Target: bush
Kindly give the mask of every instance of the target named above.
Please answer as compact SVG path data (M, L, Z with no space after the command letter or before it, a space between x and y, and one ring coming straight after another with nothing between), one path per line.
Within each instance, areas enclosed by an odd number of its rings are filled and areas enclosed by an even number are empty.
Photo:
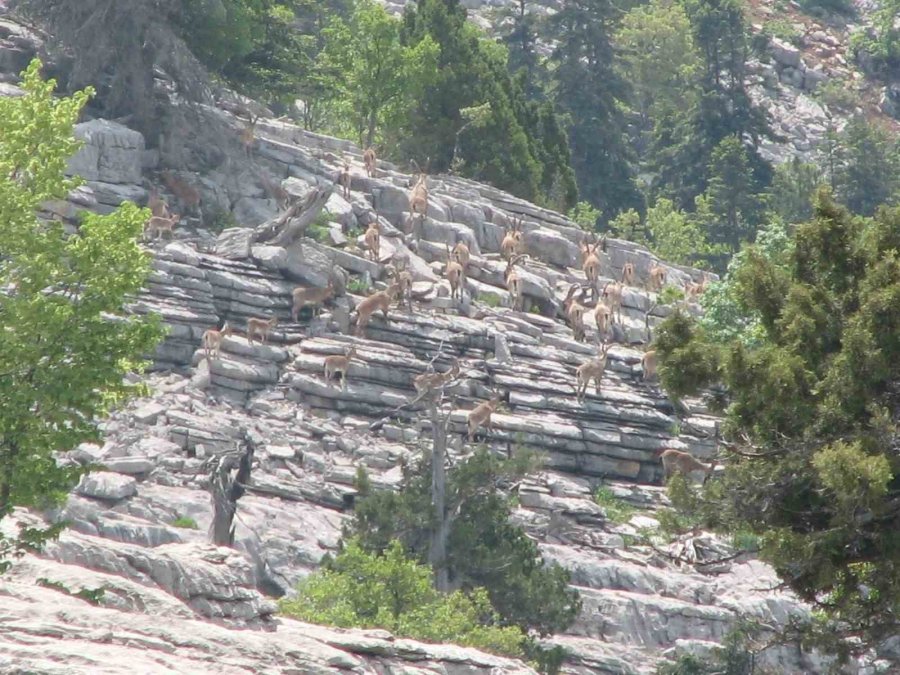
M171 521L170 525L174 527L188 529L198 529L198 525L196 521L189 517L181 516L172 521Z
M616 524L620 524L628 522L638 509L621 498L616 496L609 487L599 486L594 495L595 502L603 508L606 515L609 520Z
M298 585L296 598L280 601L281 613L303 621L347 628L382 628L400 636L431 642L449 642L515 657L522 656L525 635L518 627L498 625L499 619L492 608L486 590L478 588L466 593L459 590L445 596L432 589L430 568L406 557L401 544L395 539L381 555L365 552L357 539L349 539L336 557L326 561L324 569L308 577Z

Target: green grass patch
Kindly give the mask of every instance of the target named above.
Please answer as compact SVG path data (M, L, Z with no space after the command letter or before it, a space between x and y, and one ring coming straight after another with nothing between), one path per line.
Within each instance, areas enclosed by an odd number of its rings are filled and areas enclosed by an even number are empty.
M349 280L347 284L347 289L350 293L365 295L369 288L369 284L364 279L357 277Z
M182 517L177 518L170 523L171 526L180 528L189 529L199 529L196 521L190 517L186 517L182 516Z
M500 306L502 302L500 296L490 293L483 292L478 294L477 299L480 302L492 308L495 308Z

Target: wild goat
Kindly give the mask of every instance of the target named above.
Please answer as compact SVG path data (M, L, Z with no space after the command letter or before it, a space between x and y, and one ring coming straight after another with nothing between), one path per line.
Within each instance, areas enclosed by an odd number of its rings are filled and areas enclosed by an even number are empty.
M377 162L377 158L375 150L370 146L365 151L363 155L363 159L366 173L368 177L373 178L376 176Z
M241 130L240 141L245 153L248 158L252 158L253 147L255 140L255 126L260 116L251 114L247 125Z
M477 431L483 425L486 431L492 431L492 424L491 415L496 411L500 404L503 397L500 393L493 395L490 400L483 402L470 411L467 418L468 436L469 442L473 442Z
M284 210L289 206L293 197L288 191L284 189L280 183L272 180L263 171L258 174L262 187L271 199L275 200L279 209Z
M582 268L588 282L592 288L596 287L599 277L601 261L599 256L598 251L604 243L604 241L591 243L587 241L582 241L581 245L582 261Z
M423 219L427 215L428 207L429 193L427 185L427 171L428 163L426 163L426 172L420 172L416 181L410 190L409 199L409 210L410 216L413 220L418 213Z
M655 292L661 292L665 284L667 275L665 268L658 264L654 264L649 270L648 283L648 289Z
M522 307L523 294L522 289L522 282L515 268L516 264L529 258L527 254L519 254L513 256L508 262L505 272L505 284L510 296L512 309L516 311L520 311Z
M341 377L341 387L342 391L346 389L347 372L348 372L350 363L356 355L356 345L352 345L345 355L333 355L327 356L324 360L324 374L326 381L330 384L333 379L335 374L340 373Z
M326 287L297 287L292 292L292 320L297 323L300 310L308 305L313 305L313 315L317 316L322 304L333 296L334 292L334 284L330 279Z
M199 211L201 200L200 192L186 181L178 176L167 171L163 171L160 175L163 182L176 198L184 211Z
M667 483L669 478L676 472L682 473L686 478L692 471L703 471L707 478L711 475L715 467L715 461L708 464L702 462L693 457L690 453L671 448L663 450L660 455L664 471L664 482Z
M604 302L598 301L594 310L594 316L598 333L602 341L605 341L611 329L612 319L612 311Z
M687 282L685 286L685 301L688 302L697 300L708 288L710 281L708 274L704 272L701 282L697 283L690 281Z
M564 301L563 306L565 315L574 334L575 341L583 341L585 338L585 329L583 317L586 309L573 297L578 286L574 284L570 288L567 296Z
M447 245L447 256L448 260L446 268L445 275L449 283L451 291L451 299L458 299L461 303L465 284L465 271L462 265L455 259L450 250L449 245Z
M385 320L387 320L389 307L395 298L399 290L399 286L395 282L390 284L386 290L378 291L361 301L357 307L357 317L355 333L358 337L362 335L373 313L380 309L383 313Z
M511 222L511 227L505 230L505 234L501 244L501 256L505 259L509 260L512 256L523 252L524 240L524 235L521 229L524 219L512 217Z
M632 286L634 283L635 267L633 262L627 262L623 264L622 273L622 283L627 286Z
M413 380L414 386L418 394L436 390L443 386L458 376L460 372L460 365L458 359L454 361L450 370L443 373L421 373L415 376Z
M345 200L349 201L351 198L351 193L350 189L351 183L351 176L349 163L345 162L342 169L339 173L337 182L342 188L342 195Z
M643 355L641 360L642 370L642 379L645 381L656 377L658 361L656 350L648 350Z
M147 222L145 226L145 237L152 238L152 234L156 231L156 239L161 238L164 232L168 232L170 236L174 236L174 227L180 220L180 215L174 214L169 217L152 216Z
M377 220L374 220L368 227L364 236L365 243L374 262L380 262L380 226Z
M149 193L147 205L151 212L151 216L163 218L168 218L171 216L167 203L160 195L156 188L152 188Z
M393 283L397 285L397 298L398 306L402 305L404 300L406 300L408 308L411 312L412 306L412 284L413 280L412 275L408 268L409 262L407 258L403 258L395 257L394 263L387 266L386 270Z
M209 329L203 333L201 340L201 344L204 350L207 361L211 360L211 358L218 358L220 347L224 337L232 335L233 330L227 321L221 329Z
M596 393L599 397L601 390L601 381L607 365L607 360L609 345L603 344L600 348L600 352L598 356L578 367L576 371L576 388L577 398L580 402L583 399L590 381L593 379L595 383Z
M618 282L612 282L606 284L601 294L601 301L606 304L609 308L613 317L617 317L617 321L622 324L621 311L623 300L624 285Z
M267 342L268 336L271 331L278 323L278 318L274 316L268 319L250 318L247 322L247 337L248 341L252 346L254 337L259 334L261 342L264 346Z
M451 256L463 267L464 272L467 270L470 259L470 252L469 248L463 239L457 234L457 242L452 250Z

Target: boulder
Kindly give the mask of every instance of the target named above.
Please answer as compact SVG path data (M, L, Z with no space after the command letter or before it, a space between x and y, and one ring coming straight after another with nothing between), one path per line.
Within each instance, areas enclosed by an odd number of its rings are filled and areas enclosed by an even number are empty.
M142 180L142 155L144 151L144 139L142 134L120 124L102 118L75 125L74 136L85 143L69 161L67 172L71 175L78 175L90 181L118 184L139 184Z
M79 495L105 500L116 501L135 495L137 491L135 478L116 473L103 471L89 473L83 477L76 489Z

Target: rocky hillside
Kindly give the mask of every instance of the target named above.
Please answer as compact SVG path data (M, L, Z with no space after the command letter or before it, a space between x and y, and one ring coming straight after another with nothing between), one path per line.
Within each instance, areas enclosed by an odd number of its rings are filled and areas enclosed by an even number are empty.
M283 121L261 118L249 154L241 146L233 99L223 98L218 107L187 106L171 101L166 139L159 151L146 151L141 135L113 121L91 119L77 128L86 144L70 166L88 182L65 203L47 205L50 212L70 222L81 207L105 212L127 198L144 204L153 185L187 218L170 239L151 243L155 270L133 309L158 313L170 329L146 381L152 392L104 423L104 444L81 446L65 460L104 466L85 478L54 518L71 525L41 556L25 556L0 581L0 673L496 673L531 672L525 665L467 649L395 639L382 631L341 631L306 625L276 616L273 599L287 593L335 547L353 502L356 468L366 466L375 485L391 489L399 483L401 462L427 447L430 431L412 385L413 376L460 360L462 376L453 390L451 457L465 455L465 414L494 391L510 392L507 410L497 413L485 442L499 454L524 445L545 456L545 469L518 485L516 517L548 558L567 566L585 604L570 632L552 639L567 649L564 673L653 673L660 662L683 653L707 654L742 617L777 626L809 610L778 586L772 570L748 556L731 557L730 543L702 534L660 548L634 544L636 531L657 525L653 511L665 503L657 449L683 447L702 458L715 452L716 421L696 399L678 412L654 383L643 379L639 360L652 328L670 309L645 287L653 255L629 242L610 240L601 262L601 283L620 277L626 262L636 265L635 283L628 287L601 391L576 400L573 370L596 353L599 338L589 306L587 341L576 343L560 309L570 285L584 282L578 247L582 234L564 217L480 184L448 176L430 176L429 211L413 237L404 233L411 177L382 162L374 179L363 172L359 149L344 141L313 135ZM364 336L351 335L351 319L365 287L384 287L387 260L406 257L413 275L413 302L374 316ZM207 545L212 516L210 487L252 451L251 476L238 503L235 549ZM499 252L503 232L513 217L522 219L528 258L523 270L526 312L510 310ZM320 197L329 216L306 231L316 237L260 238L278 219L284 191L298 204ZM760 662L782 673L824 673L828 661L795 645L774 645L760 654ZM38 38L14 23L0 23L0 66L10 75L41 46ZM449 243L467 240L472 254L463 301L452 300L441 274ZM291 291L299 285L323 286L331 279L337 295L317 318L305 310L293 321ZM357 346L345 389L323 378L323 358ZM199 346L203 332L226 321L238 331L223 342L219 357L207 359ZM370 261L361 250L361 229L376 219L382 224L381 262ZM593 497L601 485L637 510L629 518L616 518ZM278 317L267 344L248 342L245 327L249 317ZM853 665L847 672L887 672L900 654L888 651ZM701 280L699 271L664 264L670 285ZM333 183L344 158L351 161L350 195L346 200ZM17 95L11 83L0 94Z

